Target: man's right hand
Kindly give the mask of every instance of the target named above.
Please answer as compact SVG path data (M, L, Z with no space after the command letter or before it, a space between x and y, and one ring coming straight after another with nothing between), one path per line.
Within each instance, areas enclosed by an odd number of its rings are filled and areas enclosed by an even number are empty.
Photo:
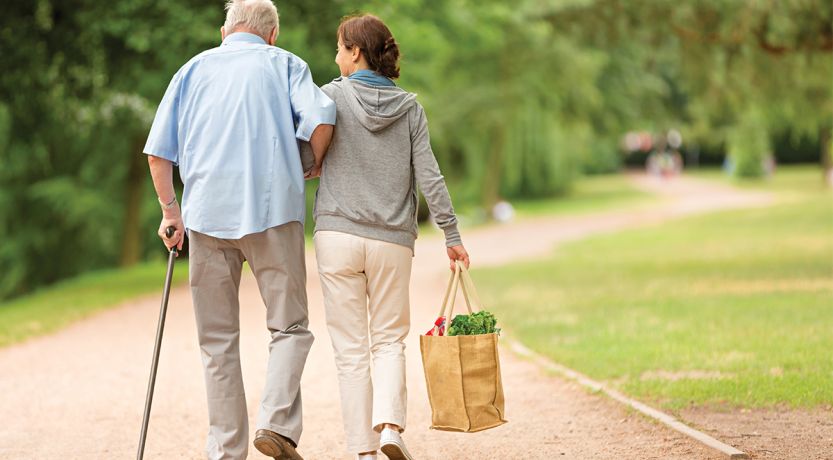
M185 230L180 207L177 201L172 179L173 169L173 163L166 159L157 157L152 155L148 155L148 162L154 186L161 208L163 217L158 230L158 235L169 250L176 246L178 250L182 249ZM170 239L166 235L166 229L171 226L175 228L175 233Z
M182 250L184 239L185 227L177 205L175 212L164 214L158 230L158 234L168 250L176 246L178 251ZM167 238L166 231L168 227L174 227L175 229L174 235L171 238Z

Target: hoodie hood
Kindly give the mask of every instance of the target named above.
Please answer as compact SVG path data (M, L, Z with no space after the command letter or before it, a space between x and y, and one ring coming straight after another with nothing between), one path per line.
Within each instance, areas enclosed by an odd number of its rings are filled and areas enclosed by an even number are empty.
M344 78L338 78L332 82L342 89L346 100L351 111L365 128L372 132L377 132L386 128L404 116L416 103L416 94L405 91L398 87L380 86L372 86Z

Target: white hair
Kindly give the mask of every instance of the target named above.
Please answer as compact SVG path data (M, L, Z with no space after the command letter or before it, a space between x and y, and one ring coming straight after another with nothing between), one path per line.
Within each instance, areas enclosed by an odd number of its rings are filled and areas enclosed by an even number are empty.
M269 37L273 28L279 30L279 16L276 7L271 0L228 0L225 7L226 11L226 19L224 25L227 34L234 32L236 28L243 26L254 31L258 35L265 37Z

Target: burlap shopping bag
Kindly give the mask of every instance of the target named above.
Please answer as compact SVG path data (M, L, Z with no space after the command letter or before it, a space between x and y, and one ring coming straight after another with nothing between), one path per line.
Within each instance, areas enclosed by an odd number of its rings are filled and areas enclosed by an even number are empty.
M495 427L507 422L504 418L504 402L497 343L498 335L493 333L467 336L420 336L420 344L430 404L432 409L432 429L449 431L474 432ZM449 325L453 316L453 310L458 284L462 283L464 297L468 311L472 313L471 301L474 301L478 310L483 308L466 268L459 261L449 283L439 316L447 316Z

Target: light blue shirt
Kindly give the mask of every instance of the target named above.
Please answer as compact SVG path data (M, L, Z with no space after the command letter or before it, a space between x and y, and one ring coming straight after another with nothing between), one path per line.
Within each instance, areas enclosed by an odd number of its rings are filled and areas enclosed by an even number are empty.
M178 165L184 188L182 199L183 220L187 229L219 238L235 239L293 221L305 222L304 182L298 140L308 141L318 124L335 124L336 111L334 103L315 85L306 62L289 52L267 44L258 36L246 33L233 33L225 38L222 45L195 56L174 75L159 106L144 149L145 153L166 159Z

